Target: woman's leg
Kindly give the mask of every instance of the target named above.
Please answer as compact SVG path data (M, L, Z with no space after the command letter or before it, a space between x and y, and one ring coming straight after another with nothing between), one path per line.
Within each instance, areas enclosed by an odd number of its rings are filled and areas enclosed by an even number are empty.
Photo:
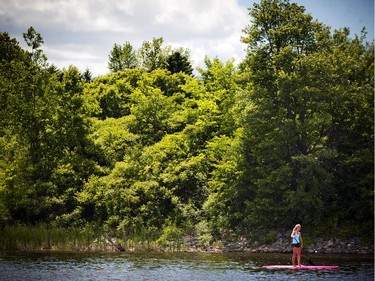
M297 250L296 252L297 248L295 247L293 247L292 263L292 266L295 266L295 260L297 257Z
M301 248L297 248L297 258L298 266L301 266Z

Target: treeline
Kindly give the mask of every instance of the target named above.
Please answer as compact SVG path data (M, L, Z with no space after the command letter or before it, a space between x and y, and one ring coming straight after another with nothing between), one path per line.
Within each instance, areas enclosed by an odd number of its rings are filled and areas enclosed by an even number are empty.
M249 9L253 23L245 28L242 40L247 46L247 57L239 64L207 58L197 78L182 70L171 71L166 63L153 69L142 66L111 69L113 73L92 79L89 72L81 73L74 66L62 70L50 65L42 51L43 38L31 27L24 36L31 50L25 50L4 31L0 37L0 225L47 223L57 227L78 227L90 224L123 235L148 234L148 239L161 240L186 234L195 235L208 243L234 234L247 235L257 232L290 227L299 222L313 232L373 236L373 154L374 44L365 42L365 33L350 39L348 29L336 30L332 34L329 27L312 19L303 7L285 0L264 0ZM124 51L126 45L113 47ZM146 56L151 62L153 51ZM110 59L115 57L112 49Z
M183 48L172 49L171 45L165 45L162 37L158 38L153 38L152 41L144 41L140 49L139 50L135 50L131 43L127 41L122 45L114 44L109 56L108 68L113 72L122 71L127 69L142 68L149 72L158 69L167 69L172 74L182 72L192 76L193 69L190 60L190 55L188 50Z

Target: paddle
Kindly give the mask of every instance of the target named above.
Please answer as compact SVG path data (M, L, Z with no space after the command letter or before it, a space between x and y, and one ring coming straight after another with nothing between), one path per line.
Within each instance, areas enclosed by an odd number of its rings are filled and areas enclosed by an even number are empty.
M307 254L308 264L312 266L316 266L315 265L311 259L310 257L310 253L308 252Z

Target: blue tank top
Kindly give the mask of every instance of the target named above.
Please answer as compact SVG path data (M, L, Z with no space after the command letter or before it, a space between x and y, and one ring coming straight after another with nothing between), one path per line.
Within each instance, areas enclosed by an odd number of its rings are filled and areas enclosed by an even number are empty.
M294 235L293 239L292 244L299 244L300 242L300 233L294 233Z

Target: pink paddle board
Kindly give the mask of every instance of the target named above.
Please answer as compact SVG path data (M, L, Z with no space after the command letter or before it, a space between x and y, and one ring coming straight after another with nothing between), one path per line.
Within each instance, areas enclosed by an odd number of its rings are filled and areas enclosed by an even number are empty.
M339 266L330 266L318 265L320 266L312 265L303 265L299 266L285 265L266 265L262 267L264 268L271 269L285 269L304 270L328 270L339 269Z

